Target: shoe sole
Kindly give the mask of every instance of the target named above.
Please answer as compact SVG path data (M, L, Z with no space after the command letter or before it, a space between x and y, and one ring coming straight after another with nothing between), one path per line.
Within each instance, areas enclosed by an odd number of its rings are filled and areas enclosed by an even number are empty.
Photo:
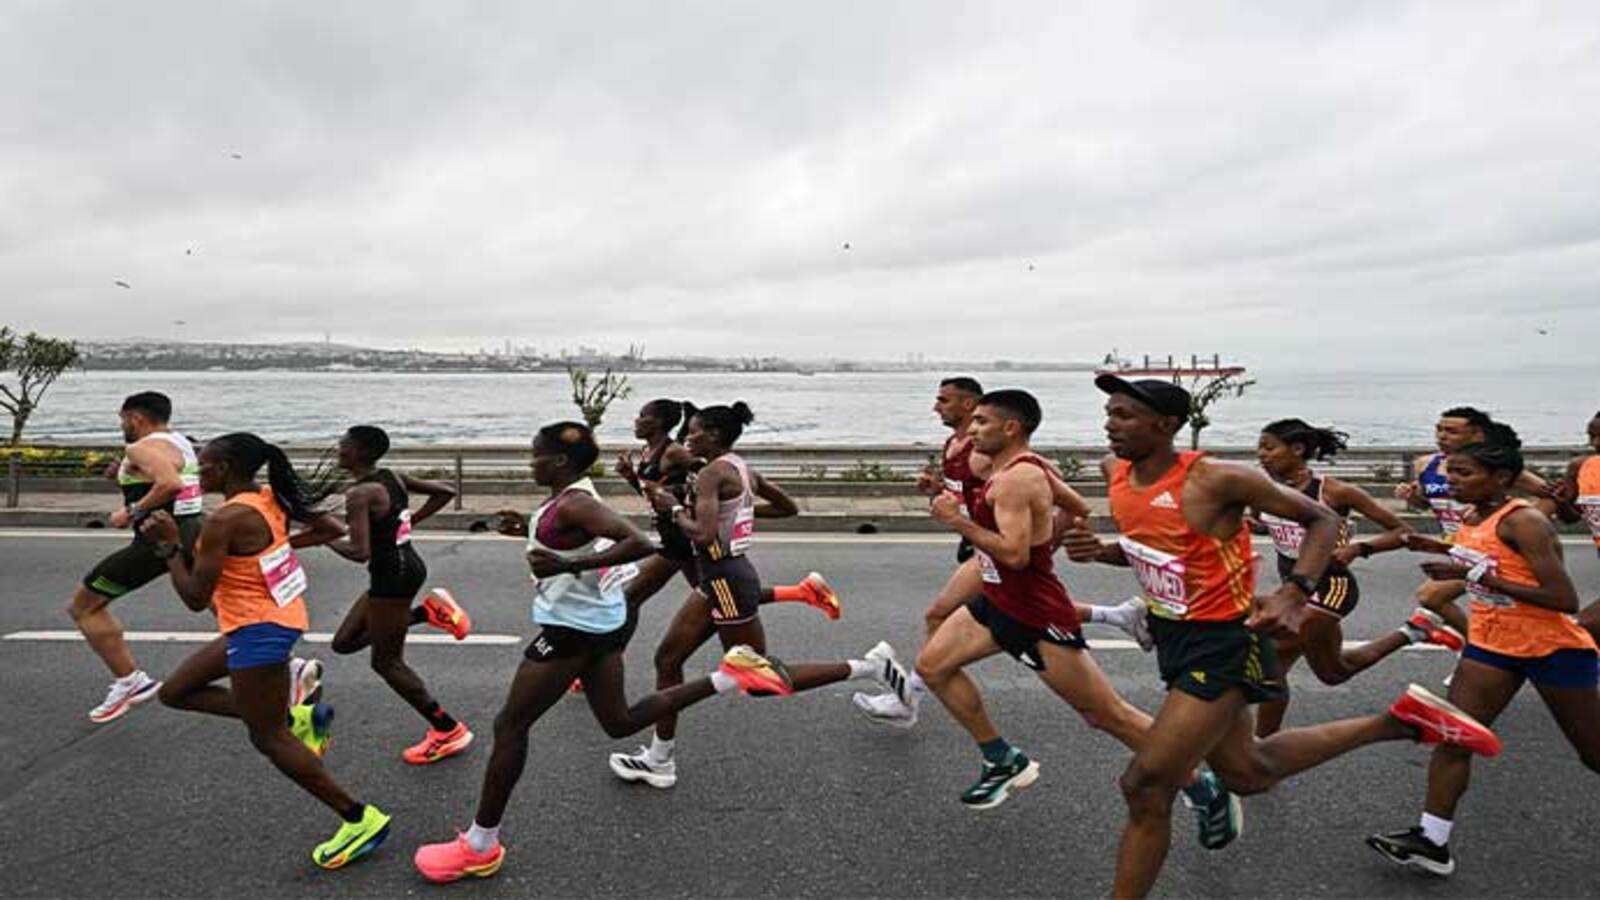
M155 697L163 683L158 681L153 683L143 691L125 698L122 704L109 714L98 718L91 713L88 717L94 724L105 724L121 718L135 706L139 705Z
M364 857L380 846L386 839L390 831L392 820L384 825L368 839L341 857L326 861L312 859L319 867L329 870L340 869Z
M459 872L452 872L440 874L433 873L423 869L419 865L418 870L428 882L439 884L448 884L468 878L489 878L498 872L502 866L506 855L503 850L492 862L477 866L466 866Z
M434 588L429 590L428 596L435 596L444 598L443 606L455 610L463 621L458 632L455 626L447 622L435 621L432 615L428 616L428 624L436 629L451 634L455 640L460 641L470 634L471 626L470 617L449 591L443 588Z
M1417 873L1440 878L1453 874L1455 867L1453 859L1447 863L1439 863L1421 856L1399 856L1390 850L1387 845L1377 838L1370 837L1364 842L1386 860L1397 866Z
M1241 799L1237 794L1229 793L1229 810L1230 818L1234 825L1233 832L1220 842L1208 844L1204 837L1203 830L1199 837L1199 843L1206 850L1220 850L1226 847L1243 835L1245 828L1245 818Z
M824 603L816 606L831 620L838 620L842 614L842 602L824 577L819 572L810 572L806 578L818 585L828 598L832 599L831 603Z
M670 789L674 787L676 782L676 774L664 775L621 767L614 761L608 760L608 764L614 775L625 782L634 783L642 783L657 789Z
M1472 748L1468 751L1491 758L1498 755L1502 750L1497 736L1492 731L1463 710L1417 684L1409 684L1406 691L1406 696L1418 703L1435 711L1447 714L1470 724L1487 736L1486 741L1491 744L1489 749ZM1458 742L1435 741L1434 744L1446 743L1467 749ZM1414 723L1407 723L1420 728Z
M446 745L432 755L419 759L409 758L403 751L402 758L404 762L414 765L429 765L460 754L468 750L475 740L475 734L469 731L457 742Z
M1008 800L1013 789L1018 790L1025 789L1036 782L1040 773L1040 764L1036 761L1030 760L1028 766L1020 773L1005 784L989 799L980 804L963 804L967 809L975 811L984 811L996 808Z
M296 699L291 702L291 706L307 704L315 705L321 700L322 690L321 678L323 671L323 665L318 659L307 660L302 668L295 686ZM307 684L311 685L310 690L306 689Z

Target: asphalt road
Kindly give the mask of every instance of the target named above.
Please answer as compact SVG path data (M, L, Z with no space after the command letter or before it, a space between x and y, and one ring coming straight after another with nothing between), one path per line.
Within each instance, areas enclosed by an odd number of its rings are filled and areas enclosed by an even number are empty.
M956 800L978 771L976 749L934 702L911 733L886 730L859 719L847 703L855 685L836 685L784 701L717 697L688 712L680 730L678 787L665 792L615 781L605 755L636 743L606 739L581 701L565 701L534 727L530 764L504 824L508 863L494 879L439 888L422 881L409 861L417 844L446 839L470 821L496 711L522 645L414 644L407 656L446 706L479 732L480 744L465 755L421 770L402 763L398 751L421 736L422 722L366 668L364 657L333 657L325 644L301 644L329 664L327 695L339 711L329 764L351 791L395 815L393 834L376 854L341 872L321 872L307 856L339 823L252 751L240 724L146 705L113 725L92 726L84 712L102 698L108 675L79 642L0 640L0 679L11 704L0 722L0 895L11 896L798 896L1091 896L1108 894L1124 806L1114 784L1128 753L1089 728L1020 666L1002 657L976 669L987 700L1004 733L1043 765L1041 782L996 811L969 813ZM1410 744L1362 749L1247 802L1247 834L1224 852L1199 849L1187 813L1176 814L1175 841L1157 892L1170 896L1597 896L1600 780L1581 766L1531 689L1500 720L1506 754L1478 766L1456 830L1457 876L1439 883L1398 872L1362 845L1367 832L1412 826L1419 810L1427 753ZM921 610L948 572L953 547L947 539L842 537L765 539L753 556L768 580L787 580L820 568L845 596L846 614L837 624L800 605L764 611L773 650L788 660L832 659L860 653L884 637L910 656L919 638ZM71 628L62 610L78 576L114 544L115 536L66 532L0 535L0 635ZM530 636L525 577L516 544L493 538L431 538L419 543L434 577L469 605L481 634ZM1452 664L1444 653L1406 651L1342 687L1323 687L1297 669L1292 724L1381 710L1412 679L1436 688ZM1417 561L1398 554L1362 563L1363 603L1347 623L1347 638L1367 638L1394 626L1408 609ZM314 632L331 630L365 580L361 569L315 550L308 554ZM185 610L164 583L119 601L115 609L130 631L207 631L212 620ZM1109 648L1095 655L1125 697L1150 710L1162 699L1152 656ZM628 657L630 692L649 690L651 650L680 594L676 585L650 603ZM1118 600L1132 590L1126 571L1068 566L1064 577L1078 599ZM160 677L198 644L153 641L134 645L141 665ZM1567 552L1584 594L1600 589L1600 563L1576 543ZM703 671L716 661L708 649L693 664Z

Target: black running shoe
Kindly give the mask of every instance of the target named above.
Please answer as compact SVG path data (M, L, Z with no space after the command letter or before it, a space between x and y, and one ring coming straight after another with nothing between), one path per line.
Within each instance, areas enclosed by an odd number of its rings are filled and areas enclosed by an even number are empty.
M1441 877L1454 873L1455 863L1447 845L1435 844L1424 835L1420 827L1414 827L1408 830L1368 836L1366 844L1391 862L1406 868Z

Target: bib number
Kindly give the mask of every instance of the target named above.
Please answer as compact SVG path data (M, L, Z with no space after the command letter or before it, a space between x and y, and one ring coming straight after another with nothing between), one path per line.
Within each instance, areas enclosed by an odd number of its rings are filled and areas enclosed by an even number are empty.
M1600 540L1600 495L1578 496L1575 503L1581 511L1585 522L1594 536Z
M411 541L412 530L411 511L409 509L401 511L399 518L399 524L396 531L395 542L396 546L404 545Z
M307 576L291 546L286 542L277 548L259 557L259 565L269 591L278 607L286 607L303 595L308 585Z
M1459 531L1463 523L1467 508L1453 499L1437 498L1430 498L1429 503L1442 532L1447 536L1453 536Z
M1119 543L1150 603L1152 613L1166 618L1183 619L1189 609L1187 588L1185 580L1186 567L1180 558L1146 546L1125 536L1119 539Z
M1498 561L1483 552L1462 546L1453 546L1449 554L1452 559L1469 568L1480 568L1484 575L1498 575ZM1470 601L1476 604L1500 608L1509 608L1516 602L1510 597L1495 592L1482 585L1467 581L1466 590L1470 596Z
M183 473L183 485L174 500L173 511L175 516L185 516L197 514L202 511L203 499L203 492L199 483L198 474Z
M1000 584L1002 579L999 571L991 557L982 550L976 551L982 582L989 584Z
M1298 522L1281 518L1267 513L1262 513L1260 519L1267 528L1277 551L1282 555L1291 559L1297 559L1306 534L1305 528Z
M730 531L729 548L730 555L741 555L750 547L755 529L754 509L750 508L740 509L734 520Z

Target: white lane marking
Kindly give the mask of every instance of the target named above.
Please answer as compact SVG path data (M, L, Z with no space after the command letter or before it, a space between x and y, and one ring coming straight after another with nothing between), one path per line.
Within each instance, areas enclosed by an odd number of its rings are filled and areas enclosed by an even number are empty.
M472 645L507 645L523 643L524 637L506 634L473 634L458 642L448 635L438 634L416 634L407 637L407 644ZM132 631L124 633L125 640L138 643L206 643L219 636L213 632L187 631ZM83 640L78 631L60 630L26 630L5 634L2 640L34 642L70 642ZM1136 641L1127 639L1092 639L1088 642L1093 650L1139 650ZM303 640L313 643L330 643L332 633L312 632L304 635ZM1435 645L1412 645L1403 649L1418 651L1437 651L1445 649ZM1344 641L1344 648L1349 649L1360 646L1365 641Z
M407 637L407 644L434 644L505 645L521 643L525 638L506 634L472 634L459 641L446 634L415 634ZM215 632L185 631L129 631L123 637L130 642L159 643L163 642L202 643L211 641L220 636ZM7 641L58 642L83 640L78 631L60 630L29 630L9 633L2 637ZM331 643L332 633L310 632L303 635L303 640L313 643Z

